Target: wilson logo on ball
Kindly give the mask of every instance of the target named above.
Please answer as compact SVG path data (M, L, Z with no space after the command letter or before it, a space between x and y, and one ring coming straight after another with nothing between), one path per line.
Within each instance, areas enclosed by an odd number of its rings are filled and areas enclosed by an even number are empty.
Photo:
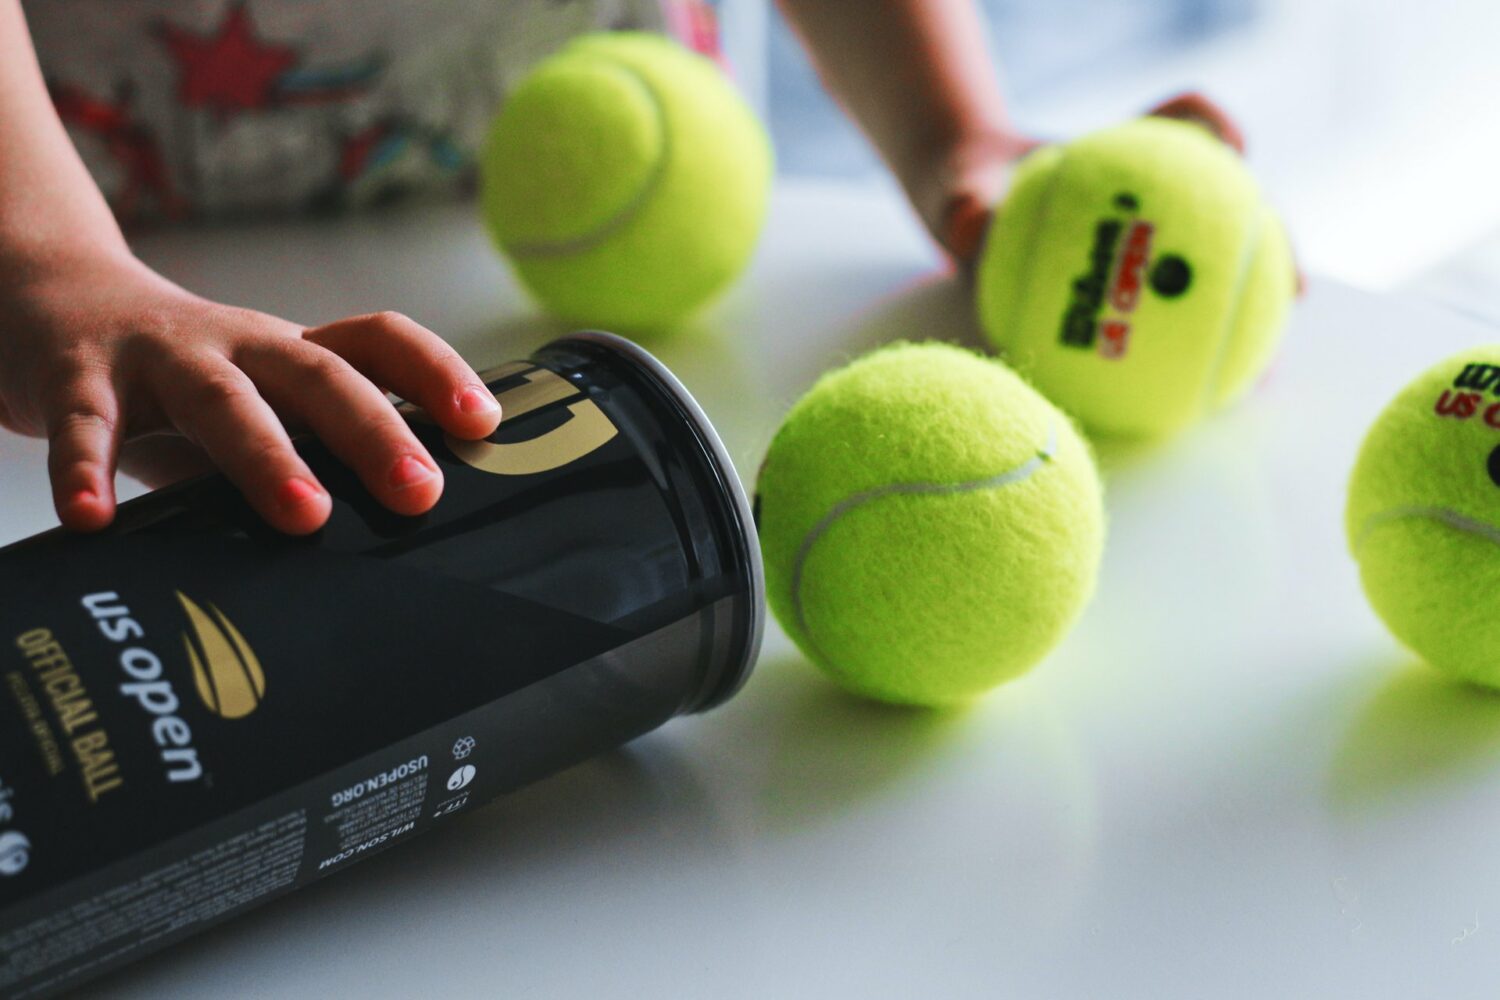
M1466 365L1454 379L1451 388L1443 389L1433 409L1437 416L1459 420L1468 420L1480 415L1489 427L1500 430L1500 403L1487 403L1484 395L1488 392L1500 398L1500 366L1472 363Z
M1456 389L1474 390L1481 393L1488 391L1500 398L1500 366L1476 363L1467 364L1453 382Z
M181 592L175 594L189 622L189 628L182 633L183 642L189 659L197 692L205 707L214 714L226 719L239 719L248 716L258 708L265 695L266 685L263 669L252 648L232 622L212 603L205 609Z
M1152 261L1155 225L1136 216L1140 206L1137 196L1123 192L1116 195L1112 204L1126 217L1101 219L1096 225L1088 270L1074 280L1069 308L1064 316L1060 337L1063 346L1097 350L1104 358L1123 359L1129 348L1132 318L1146 286L1163 298L1175 298L1185 293L1191 282L1191 267L1178 255L1164 255Z

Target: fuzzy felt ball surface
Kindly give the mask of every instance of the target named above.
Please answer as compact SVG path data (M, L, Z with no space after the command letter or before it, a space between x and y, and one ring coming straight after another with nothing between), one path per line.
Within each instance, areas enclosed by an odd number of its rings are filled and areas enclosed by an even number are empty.
M1273 358L1296 287L1295 266L1284 228L1236 153L1197 125L1148 116L1059 145L1041 147L1020 162L1008 197L998 207L978 270L978 313L989 338L1019 372L1093 432L1128 437L1158 437L1170 434L1241 396Z
M1063 637L1092 592L1104 538L1101 487L1091 454L1070 421L1005 365L947 344L899 344L879 350L825 376L792 408L770 446L757 484L757 507L771 607L800 650L834 679L856 693L891 702L935 706L964 702L1029 669Z
M481 209L489 230L524 285L550 313L573 322L637 334L655 333L683 320L726 288L745 268L765 220L773 158L765 129L714 63L656 35L621 32L582 36L534 69L506 99L488 135L481 156Z
M1430 369L1402 391L1373 424L1359 453L1349 490L1345 529L1370 603L1398 639L1431 664L1474 683L1500 689L1500 345L1469 350Z

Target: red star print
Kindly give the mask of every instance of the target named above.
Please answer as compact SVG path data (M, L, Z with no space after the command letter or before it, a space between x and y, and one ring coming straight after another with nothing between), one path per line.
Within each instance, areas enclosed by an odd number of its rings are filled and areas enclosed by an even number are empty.
M224 116L232 111L265 108L273 103L275 84L279 77L298 60L292 47L264 43L256 38L245 3L230 6L216 35L200 36L169 24L162 25L162 38L179 67L179 100L187 107L209 107Z

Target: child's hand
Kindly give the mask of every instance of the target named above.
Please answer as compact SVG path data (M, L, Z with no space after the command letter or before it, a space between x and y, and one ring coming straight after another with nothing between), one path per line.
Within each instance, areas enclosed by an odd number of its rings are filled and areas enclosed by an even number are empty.
M292 534L310 533L325 523L331 499L293 448L281 419L310 428L357 474L375 497L396 512L415 515L432 507L442 490L442 478L436 464L383 394L385 387L423 406L446 431L473 440L494 432L501 409L469 366L438 336L397 313L375 313L309 329L266 314L209 302L180 289L128 255L113 252L5 275L0 301L0 423L22 433L47 437L54 504L65 527L94 531L110 523L116 506L113 482L121 441L163 431L180 433L224 471L271 526Z
M1148 115L1194 122L1204 127L1242 156L1245 152L1245 140L1239 127L1223 108L1200 92L1185 92L1163 102L1152 109Z
M1015 160L1043 143L1014 132L974 135L960 140L930 171L926 190L911 191L913 201L935 238L962 267L971 267L981 248L996 204L1003 199ZM1223 109L1202 94L1190 92L1169 99L1151 110L1147 114L1193 121L1202 124L1239 153L1244 153L1244 139L1238 127Z
M914 205L935 238L961 268L970 269L980 252L996 205L1004 196L1015 161L1042 143L1037 140L1010 132L981 134L963 139L936 163L926 184L927 189L910 192Z

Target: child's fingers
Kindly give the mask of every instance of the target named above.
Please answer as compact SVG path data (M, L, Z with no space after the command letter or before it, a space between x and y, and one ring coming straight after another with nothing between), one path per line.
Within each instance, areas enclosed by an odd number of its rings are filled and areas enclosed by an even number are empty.
M193 367L164 365L154 389L163 412L182 434L198 444L244 495L253 508L274 528L290 534L307 534L321 527L331 511L331 499L295 450L283 425L249 378L226 359L212 354L195 360Z
M1167 100L1151 110L1150 115L1195 122L1207 128L1226 144L1242 155L1245 153L1245 141L1242 131L1225 110L1205 95L1197 92L1187 92Z
M1207 128L1226 144L1243 156L1246 150L1246 143L1243 133L1235 121L1222 107L1200 92L1186 92L1168 100L1149 111L1150 115L1195 122ZM1296 271L1296 294L1299 299L1306 294L1306 276L1300 266L1294 264Z
M956 196L952 199L945 213L941 241L953 258L962 265L971 264L978 257L988 230L993 213L992 206L973 193L967 192Z
M456 436L468 439L483 438L494 431L501 417L500 406L468 364L438 335L399 313L385 312L353 317L306 331L304 338L337 354L374 382L423 407L439 425Z
M113 386L103 377L80 376L68 382L55 394L52 408L47 415L47 431L49 442L48 466L55 507L63 526L75 531L97 531L108 525L113 518L115 506L113 476L119 437L119 408Z
M982 249L995 206L1002 200L1009 186L1015 162L1039 145L1039 141L1014 133L983 133L968 137L938 157L926 177L912 192L913 203L936 239L962 269L970 269Z
M177 433L156 433L122 442L119 452L117 469L152 489L158 489L187 479L214 471L214 465L201 447Z
M278 412L299 416L328 447L361 478L367 489L386 506L401 514L416 515L431 509L441 493L443 481L436 464L381 390L342 358L317 344L297 338L277 338L260 342L242 353L241 365Z

